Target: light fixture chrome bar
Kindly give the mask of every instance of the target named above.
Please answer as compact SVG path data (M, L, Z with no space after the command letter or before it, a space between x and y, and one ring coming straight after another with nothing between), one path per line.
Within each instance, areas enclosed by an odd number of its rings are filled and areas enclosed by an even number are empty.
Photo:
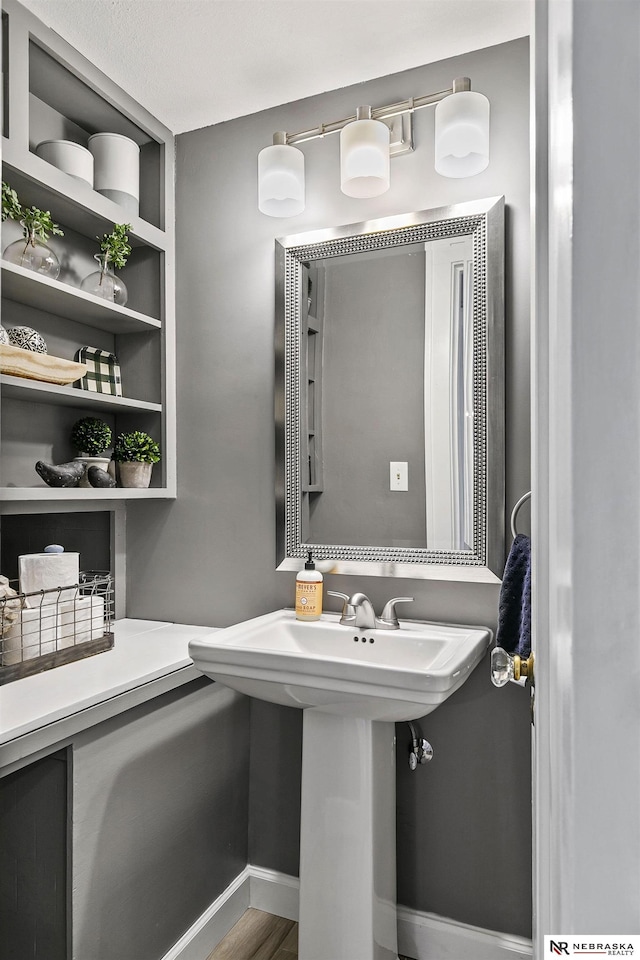
M377 120L386 120L402 114L411 113L418 109L438 103L451 94L471 89L471 83L468 77L454 79L452 87L445 90L434 93L412 98L392 104L372 109L371 118ZM346 126L360 118L356 114L344 119L324 123L312 128L292 134L286 134L285 144L292 145L324 137L330 134L339 132Z

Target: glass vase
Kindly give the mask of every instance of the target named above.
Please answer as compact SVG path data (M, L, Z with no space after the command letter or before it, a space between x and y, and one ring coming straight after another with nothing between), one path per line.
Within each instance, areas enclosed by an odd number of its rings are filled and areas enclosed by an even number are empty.
M52 279L57 279L60 272L60 263L56 255L47 244L37 238L33 230L21 238L9 244L4 251L3 255L4 259L12 263Z
M122 306L126 304L128 297L128 292L125 284L115 273L113 269L109 264L108 256L104 254L97 254L94 258L98 263L100 268L86 277L81 284L81 290Z

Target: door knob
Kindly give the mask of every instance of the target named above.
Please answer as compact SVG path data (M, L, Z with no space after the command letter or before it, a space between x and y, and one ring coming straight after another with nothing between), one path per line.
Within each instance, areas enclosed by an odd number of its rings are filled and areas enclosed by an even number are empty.
M491 679L494 686L501 687L510 681L519 681L526 678L532 685L534 681L534 657L532 653L525 659L516 654L512 655L500 647L495 647L491 654Z

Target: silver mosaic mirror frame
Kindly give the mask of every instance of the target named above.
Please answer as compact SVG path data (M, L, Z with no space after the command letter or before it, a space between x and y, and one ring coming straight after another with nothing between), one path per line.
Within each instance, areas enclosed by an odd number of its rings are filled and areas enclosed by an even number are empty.
M330 573L345 574L494 582L499 581L504 563L504 197L471 202L276 239L276 381L275 385L277 569L298 570L310 549L316 560L332 561ZM308 261L450 237L473 236L474 290L473 326L474 454L474 543L470 551L438 551L419 548L310 543L302 540L301 477L301 397L300 392L303 264Z

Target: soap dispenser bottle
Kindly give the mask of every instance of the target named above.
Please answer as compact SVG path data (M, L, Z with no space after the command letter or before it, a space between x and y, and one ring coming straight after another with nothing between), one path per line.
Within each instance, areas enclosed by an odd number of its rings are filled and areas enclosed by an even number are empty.
M297 620L308 621L319 620L322 612L323 575L315 569L311 551L309 551L307 560L303 569L298 572L296 579L295 616Z

